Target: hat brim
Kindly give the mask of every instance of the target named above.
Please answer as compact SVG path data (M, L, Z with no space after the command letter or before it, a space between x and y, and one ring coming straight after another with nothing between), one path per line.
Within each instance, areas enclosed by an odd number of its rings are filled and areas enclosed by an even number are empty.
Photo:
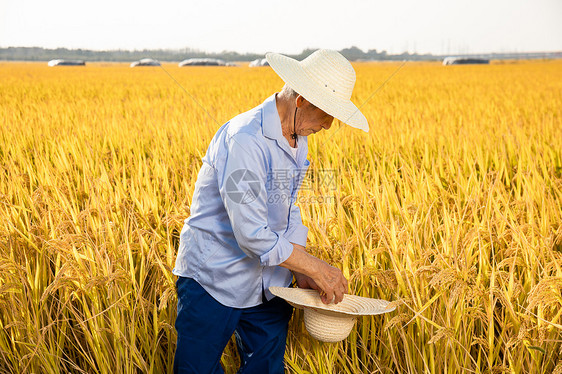
M266 54L266 58L272 68L281 78L288 85L308 101L328 114L338 119L342 122L352 127L368 132L369 128L367 119L353 103L349 100L344 100L337 96L326 94L325 90L317 85L298 61L289 57L279 54L270 52Z
M279 287L270 287L269 290L274 295L283 298L292 305L300 309L311 308L316 310L325 314L347 316L376 315L394 311L396 307L390 306L390 302L383 300L363 297L352 295L344 294L343 300L337 304L324 304L322 301L318 291L310 289Z

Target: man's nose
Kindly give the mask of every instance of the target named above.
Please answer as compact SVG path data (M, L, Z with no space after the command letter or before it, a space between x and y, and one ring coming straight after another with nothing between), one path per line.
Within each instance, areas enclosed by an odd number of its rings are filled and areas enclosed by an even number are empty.
M330 129L331 126L333 121L333 118L332 121L330 121L326 123L325 123L321 126L326 130Z

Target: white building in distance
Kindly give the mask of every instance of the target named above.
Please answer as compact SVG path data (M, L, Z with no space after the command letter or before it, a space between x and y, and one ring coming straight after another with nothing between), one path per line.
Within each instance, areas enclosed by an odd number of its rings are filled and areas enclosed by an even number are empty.
M143 58L130 64L130 67L149 66L161 66L160 62L156 60L149 58Z
M71 60L57 59L53 59L55 60L50 60L47 65L51 67L56 66L85 66L85 61L83 60Z

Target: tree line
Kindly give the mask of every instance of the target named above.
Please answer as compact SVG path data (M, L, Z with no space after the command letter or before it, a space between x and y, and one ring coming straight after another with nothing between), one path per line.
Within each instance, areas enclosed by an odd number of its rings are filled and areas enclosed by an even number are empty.
M218 58L227 62L242 61L251 61L265 56L261 54L251 53L242 54L232 51L225 51L217 53L207 52L189 48L179 49L156 49L130 50L104 50L74 49L60 48L50 49L39 47L7 47L0 49L0 60L19 61L48 61L54 59L67 59L91 61L109 61L130 62L145 58L152 58L164 62L177 62L190 58ZM393 60L441 60L446 56L440 55L411 53L391 54L384 50L380 51L372 48L366 51L354 46L338 51L350 61ZM540 52L538 53L497 53L464 55L454 54L454 56L467 57L479 57L491 59L547 58L562 58L561 52ZM299 54L287 55L301 61L316 49L305 49Z
M60 48L50 49L39 47L9 47L0 49L0 60L37 61L46 61L54 59L75 59L89 61L116 61L129 62L138 60L142 58L151 58L166 62L175 62L190 58L217 58L228 62L237 61L251 61L265 56L261 54L249 53L242 54L232 51L225 51L217 53L207 52L189 48L179 49L156 49L130 50L104 50L74 49ZM440 59L436 56L412 54L405 53L393 55L389 54L385 51L379 51L372 49L365 52L355 46L338 51L351 61L363 60L386 60L417 59ZM301 61L316 49L305 49L300 54L288 55Z

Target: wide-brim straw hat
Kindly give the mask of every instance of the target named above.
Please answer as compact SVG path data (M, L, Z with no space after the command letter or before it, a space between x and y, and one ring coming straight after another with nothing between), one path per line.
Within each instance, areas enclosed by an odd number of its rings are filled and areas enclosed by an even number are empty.
M308 101L328 114L351 126L369 132L368 120L350 100L356 79L355 71L347 59L337 51L320 49L301 61L279 54L270 52L266 54L266 58L270 65L286 84Z
M395 307L388 301L345 294L342 301L337 304L324 304L321 299L320 295L317 290L296 288L276 287L270 287L269 289L272 294L284 299L296 308L304 310L304 320L306 329L313 338L325 342L337 342L343 340L348 336L352 329L358 316L371 315L376 315L394 311Z

